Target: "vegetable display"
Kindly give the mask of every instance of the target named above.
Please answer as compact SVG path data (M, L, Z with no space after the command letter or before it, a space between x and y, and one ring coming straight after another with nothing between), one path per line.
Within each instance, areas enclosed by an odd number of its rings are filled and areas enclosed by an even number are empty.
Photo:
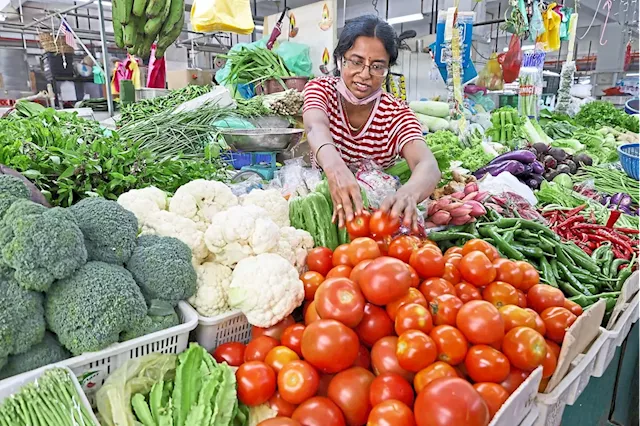
M574 118L575 122L583 126L598 129L605 126L618 127L628 130L636 134L639 132L639 121L638 116L629 115L614 106L612 103L603 101L593 101L582 106Z
M268 79L273 78L277 80L286 88L281 78L295 76L288 69L280 56L271 50L261 47L243 47L238 50L232 52L226 55L218 55L218 57L232 62L226 82L235 84L260 83Z

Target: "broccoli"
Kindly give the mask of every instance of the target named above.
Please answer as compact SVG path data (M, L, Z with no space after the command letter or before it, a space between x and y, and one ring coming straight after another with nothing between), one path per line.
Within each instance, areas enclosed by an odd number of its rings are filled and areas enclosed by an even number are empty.
M32 347L25 354L9 356L5 367L0 369L0 380L19 374L39 368L43 366L61 361L70 357L70 353L64 348L60 344L54 335L50 332L46 332L42 341Z
M24 183L21 179L15 176L4 174L0 174L0 197L6 196L10 196L14 197L18 199L29 199L31 194L30 190Z
M133 213L120 206L117 202L97 197L93 198L87 198L70 207L84 236L89 260L94 260L121 265L127 261L135 248L138 229L137 219Z
M192 254L190 248L184 243L176 238L153 235L143 235L138 238L137 246L134 251L126 266L140 287L147 301L158 299L171 303L174 308L179 301L189 298L196 292L196 273L192 263Z
M180 320L176 312L174 310L171 314L162 316L153 316L147 315L142 322L120 334L120 341L126 341L172 327L180 324Z
M3 276L0 281L0 356L15 355L26 353L32 346L41 342L45 332L45 324L43 302L43 295L33 291L25 290L9 277Z
M66 278L86 262L87 256L83 235L69 210L57 207L49 209L39 204L26 200L17 200L7 211L0 225L0 244L3 263L15 270L14 278L24 289L46 292L54 280Z
M55 282L45 297L45 316L48 328L56 334L61 344L73 354L77 355L87 352L100 350L118 341L120 333L143 321L147 313L147 307L144 297L130 273L123 267L102 262L90 261L69 277Z

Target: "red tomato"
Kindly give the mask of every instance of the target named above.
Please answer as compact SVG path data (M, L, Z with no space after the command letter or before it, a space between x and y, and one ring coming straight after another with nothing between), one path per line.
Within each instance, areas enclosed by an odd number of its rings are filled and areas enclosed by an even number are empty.
M349 247L349 243L340 245L334 250L332 258L332 263L333 267L340 265L352 266L349 259L348 253ZM326 276L329 271L322 275Z
M268 336L261 336L254 338L247 344L244 355L244 362L255 361L264 361L266 357L270 350L278 346L279 344L278 340Z
M358 284L360 276L363 270L371 263L372 259L367 259L358 263L352 270L349 277L354 283Z
M459 377L456 369L446 362L441 361L437 361L417 373L413 382L416 393L420 393L428 384L437 379L445 377Z
M517 289L521 286L523 278L523 272L515 262L502 258L498 258L493 261L494 268L495 268L497 273L496 278L497 281L501 281L510 284Z
M393 218L387 213L378 210L373 213L370 220L369 227L371 234L379 237L390 236L394 234L399 230L400 226L400 219L397 217Z
M445 260L440 250L431 246L424 246L412 252L409 263L416 271L421 278L425 279L435 277L442 277L445 270Z
M456 267L457 268L459 268L459 264L461 259L463 257L461 253L451 253L449 254L445 254L444 257L445 261L445 265L450 264Z
M529 288L527 292L527 306L539 313L550 307L563 307L565 302L565 297L561 290L558 289L546 284L536 284Z
M464 361L468 347L468 341L460 330L448 325L442 325L433 328L429 335L435 343L438 351L438 359L451 365L456 365Z
M547 341L547 349L545 358L542 364L543 368L543 378L550 378L556 370L557 364L558 356L555 351Z
M512 366L509 374L505 380L500 384L509 394L513 393L528 377L529 373L516 368Z
M424 296L428 303L429 302L433 301L436 297L445 294L455 295L456 294L454 286L448 281L442 278L429 278L422 282L419 288L420 291Z
M508 305L517 305L519 299L517 291L511 284L499 281L494 281L485 287L482 293L483 299L491 303L498 308Z
M533 329L528 327L515 327L505 334L502 344L502 350L512 364L519 369L526 371L531 371L541 365L545 359L547 350L547 345L543 336Z
M403 262L408 264L412 253L419 248L420 241L417 237L409 236L402 235L393 239L389 246L388 251L388 255L403 261Z
M526 296L524 292L518 289L519 290L516 290L518 294L518 303L517 305L522 308L527 308L527 303Z
M545 339L547 346L549 352L549 348L558 360L560 356L561 348L558 344L548 339Z
M318 386L317 396L322 396L326 397L328 394L328 388L331 380L332 380L335 375L333 374L321 374L320 379L319 388Z
M416 303L404 305L400 308L397 313L394 326L395 332L399 335L408 330L417 330L428 333L433 329L433 322L429 309Z
M349 248L347 252L349 257L349 261L351 265L356 265L360 262L367 259L374 259L380 257L381 253L377 243L372 238L366 237L360 237L355 239L349 244Z
M259 423L257 426L303 426L299 422L290 418L282 417L278 416L278 417L265 420Z
M371 303L378 305L385 305L405 295L411 285L411 274L406 264L399 260L394 258L385 256L373 260L361 274L359 280L359 284L366 299Z
M418 289L411 287L405 295L394 301L386 305L386 311L389 316L392 320L395 320L398 311L402 306L413 303L421 305L426 307L427 303L426 299Z
M229 343L225 343L217 347L213 353L213 356L216 361L220 363L225 362L230 366L237 367L243 363L244 361L246 347L243 343L235 342L231 342Z
M330 270L326 277L326 279L335 278L349 278L350 275L352 271L351 267L347 265L338 265Z
M463 256L462 251L463 253L462 247L456 246L452 246L446 250L444 254L445 256L458 255L461 257Z
M311 301L306 307L306 311L304 313L304 322L306 326L320 319L315 306L315 301Z
M385 256L388 255L388 247L391 241L391 237L390 236L382 237L373 236L374 239L378 245L379 249L380 249L381 255Z
M528 327L535 329L536 327L536 321L534 316L530 312L515 305L506 305L499 308L499 311L504 323L504 329L505 333L514 328L519 326Z
M445 269L442 278L450 282L451 284L455 285L459 283L461 279L461 275L456 265L449 263L445 263Z
M564 301L563 307L573 313L574 315L579 316L583 313L583 309L580 305L573 301L565 298Z
M429 306L430 311L434 325L449 325L456 326L456 318L460 308L463 306L463 302L456 296L449 294L443 294L433 299Z
M414 373L406 370L400 366L396 355L398 338L394 336L387 336L376 342L371 351L372 367L373 372L377 375L384 373L395 373L400 375L408 381L413 380Z
M490 416L492 419L496 413L506 401L509 397L509 393L500 385L495 383L482 382L473 384L474 389L478 392L485 402L489 410Z
M352 239L360 237L368 237L370 233L369 226L370 219L371 215L367 210L363 210L360 214L354 217L353 220L346 222L346 227L349 234Z
M534 285L539 284L539 274L537 270L530 264L524 261L516 261L515 263L521 270L523 275L522 282L520 286L520 290L526 292Z
M342 411L348 425L356 426L365 424L372 407L369 401L369 393L371 384L375 377L370 371L360 367L353 367L339 373L331 380L328 390L328 396Z
M483 287L494 281L497 274L490 259L481 251L473 251L463 256L458 267L463 280L477 287Z
M420 278L417 273L415 269L411 266L407 264L407 268L408 267L411 274L411 287L414 288L418 288L420 283Z
M346 424L344 417L338 406L329 399L325 397L313 397L300 404L293 413L292 418L300 423L304 426L345 426Z
M279 341L282 335L282 334L287 327L295 323L294 318L290 315L278 323L268 328L252 327L252 339L256 338L263 335L269 336L274 338Z
M363 319L358 325L355 330L361 342L366 346L370 348L374 345L376 341L383 337L392 335L394 331L394 324L388 316L384 309L367 302L365 306Z
M292 350L285 346L277 346L270 350L266 357L264 362L272 368L277 374L284 366L293 361L300 359L298 355Z
M356 360L353 365L355 367L361 367L367 369L369 369L371 364L371 359L369 351L365 346L361 344L359 347L358 354Z
M492 262L500 257L499 253L495 247L489 243L481 239L473 239L466 242L462 248L461 253L464 257L465 256L470 253L475 251L479 251L485 254Z
M318 289L315 296L315 307L318 314L322 319L334 319L341 322L351 328L357 326L364 316L365 299L357 285L348 278L329 278Z
M373 407L367 422L367 426L415 426L415 422L413 413L409 407L402 402L395 400L387 400Z
M303 274L300 278L303 283L305 292L305 300L313 300L315 293L319 287L325 279L320 273L313 271L308 271Z
M508 358L501 352L487 345L475 345L468 349L465 359L465 368L470 378L475 382L487 382L500 383L508 377L510 370L510 364Z
M319 375L313 366L305 361L296 360L289 363L282 368L278 374L277 379L278 390L283 399L289 403L297 405L312 397L316 394L319 384Z
M326 373L335 373L344 370L353 364L357 358L359 345L358 338L355 332L343 324L334 320L318 320L307 326L303 334L301 347L304 359L310 363L320 371Z
M287 347L295 352L298 356L302 356L301 347L301 343L302 335L304 331L305 327L303 324L294 324L285 329L281 338L281 344Z
M275 393L276 387L276 375L273 369L263 362L257 361L250 361L241 365L236 372L238 400L248 406L254 406L262 404L268 401L271 396Z
M488 407L478 392L473 388L471 384L463 379L447 377L434 380L419 393L415 403L414 410L417 426L488 426L490 419L490 415Z
M333 254L331 250L325 247L318 247L309 251L307 255L307 265L310 271L314 271L319 273L323 276L325 276L333 266L332 260Z
M425 368L436 360L437 354L437 349L434 341L426 334L417 330L409 330L402 333L398 338L396 351L396 355L400 366L404 369L413 372L417 372Z
M526 311L530 313L533 317L535 321L535 325L534 329L540 333L541 335L546 336L546 327L545 323L537 312L532 309L528 308L525 308Z
M466 282L462 282L454 286L456 295L464 304L472 300L482 300L482 295L479 289L474 286Z
M496 307L487 301L470 301L461 308L458 313L456 323L457 327L472 344L491 344L500 341L504 335L504 323L500 314Z
M544 310L540 315L540 316L543 321L546 328L546 337L555 342L561 344L567 331L576 320L576 316L568 310L562 307L551 307Z
M270 408L277 412L277 415L283 417L290 417L295 409L296 405L290 403L283 399L279 391L276 391L273 396L269 399L268 404Z
M412 408L414 401L414 392L409 382L401 376L395 373L383 373L375 378L370 387L369 398L370 404L375 407L377 405L388 400L397 400L402 402Z

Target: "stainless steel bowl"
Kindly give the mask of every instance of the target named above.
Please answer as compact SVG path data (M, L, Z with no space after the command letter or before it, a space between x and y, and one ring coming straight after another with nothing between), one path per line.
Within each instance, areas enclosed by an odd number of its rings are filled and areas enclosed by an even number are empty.
M304 131L300 129L264 128L256 129L226 129L221 131L221 133L227 143L232 149L245 152L257 152L261 151L268 152L278 152L287 151L294 147L301 139Z

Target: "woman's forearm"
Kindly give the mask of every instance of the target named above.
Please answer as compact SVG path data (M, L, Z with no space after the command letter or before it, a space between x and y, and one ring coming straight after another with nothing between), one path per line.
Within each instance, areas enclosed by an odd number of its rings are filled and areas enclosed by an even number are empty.
M426 159L417 163L413 170L410 178L402 188L417 195L417 203L421 202L430 196L436 188L441 176L437 163L430 159Z

